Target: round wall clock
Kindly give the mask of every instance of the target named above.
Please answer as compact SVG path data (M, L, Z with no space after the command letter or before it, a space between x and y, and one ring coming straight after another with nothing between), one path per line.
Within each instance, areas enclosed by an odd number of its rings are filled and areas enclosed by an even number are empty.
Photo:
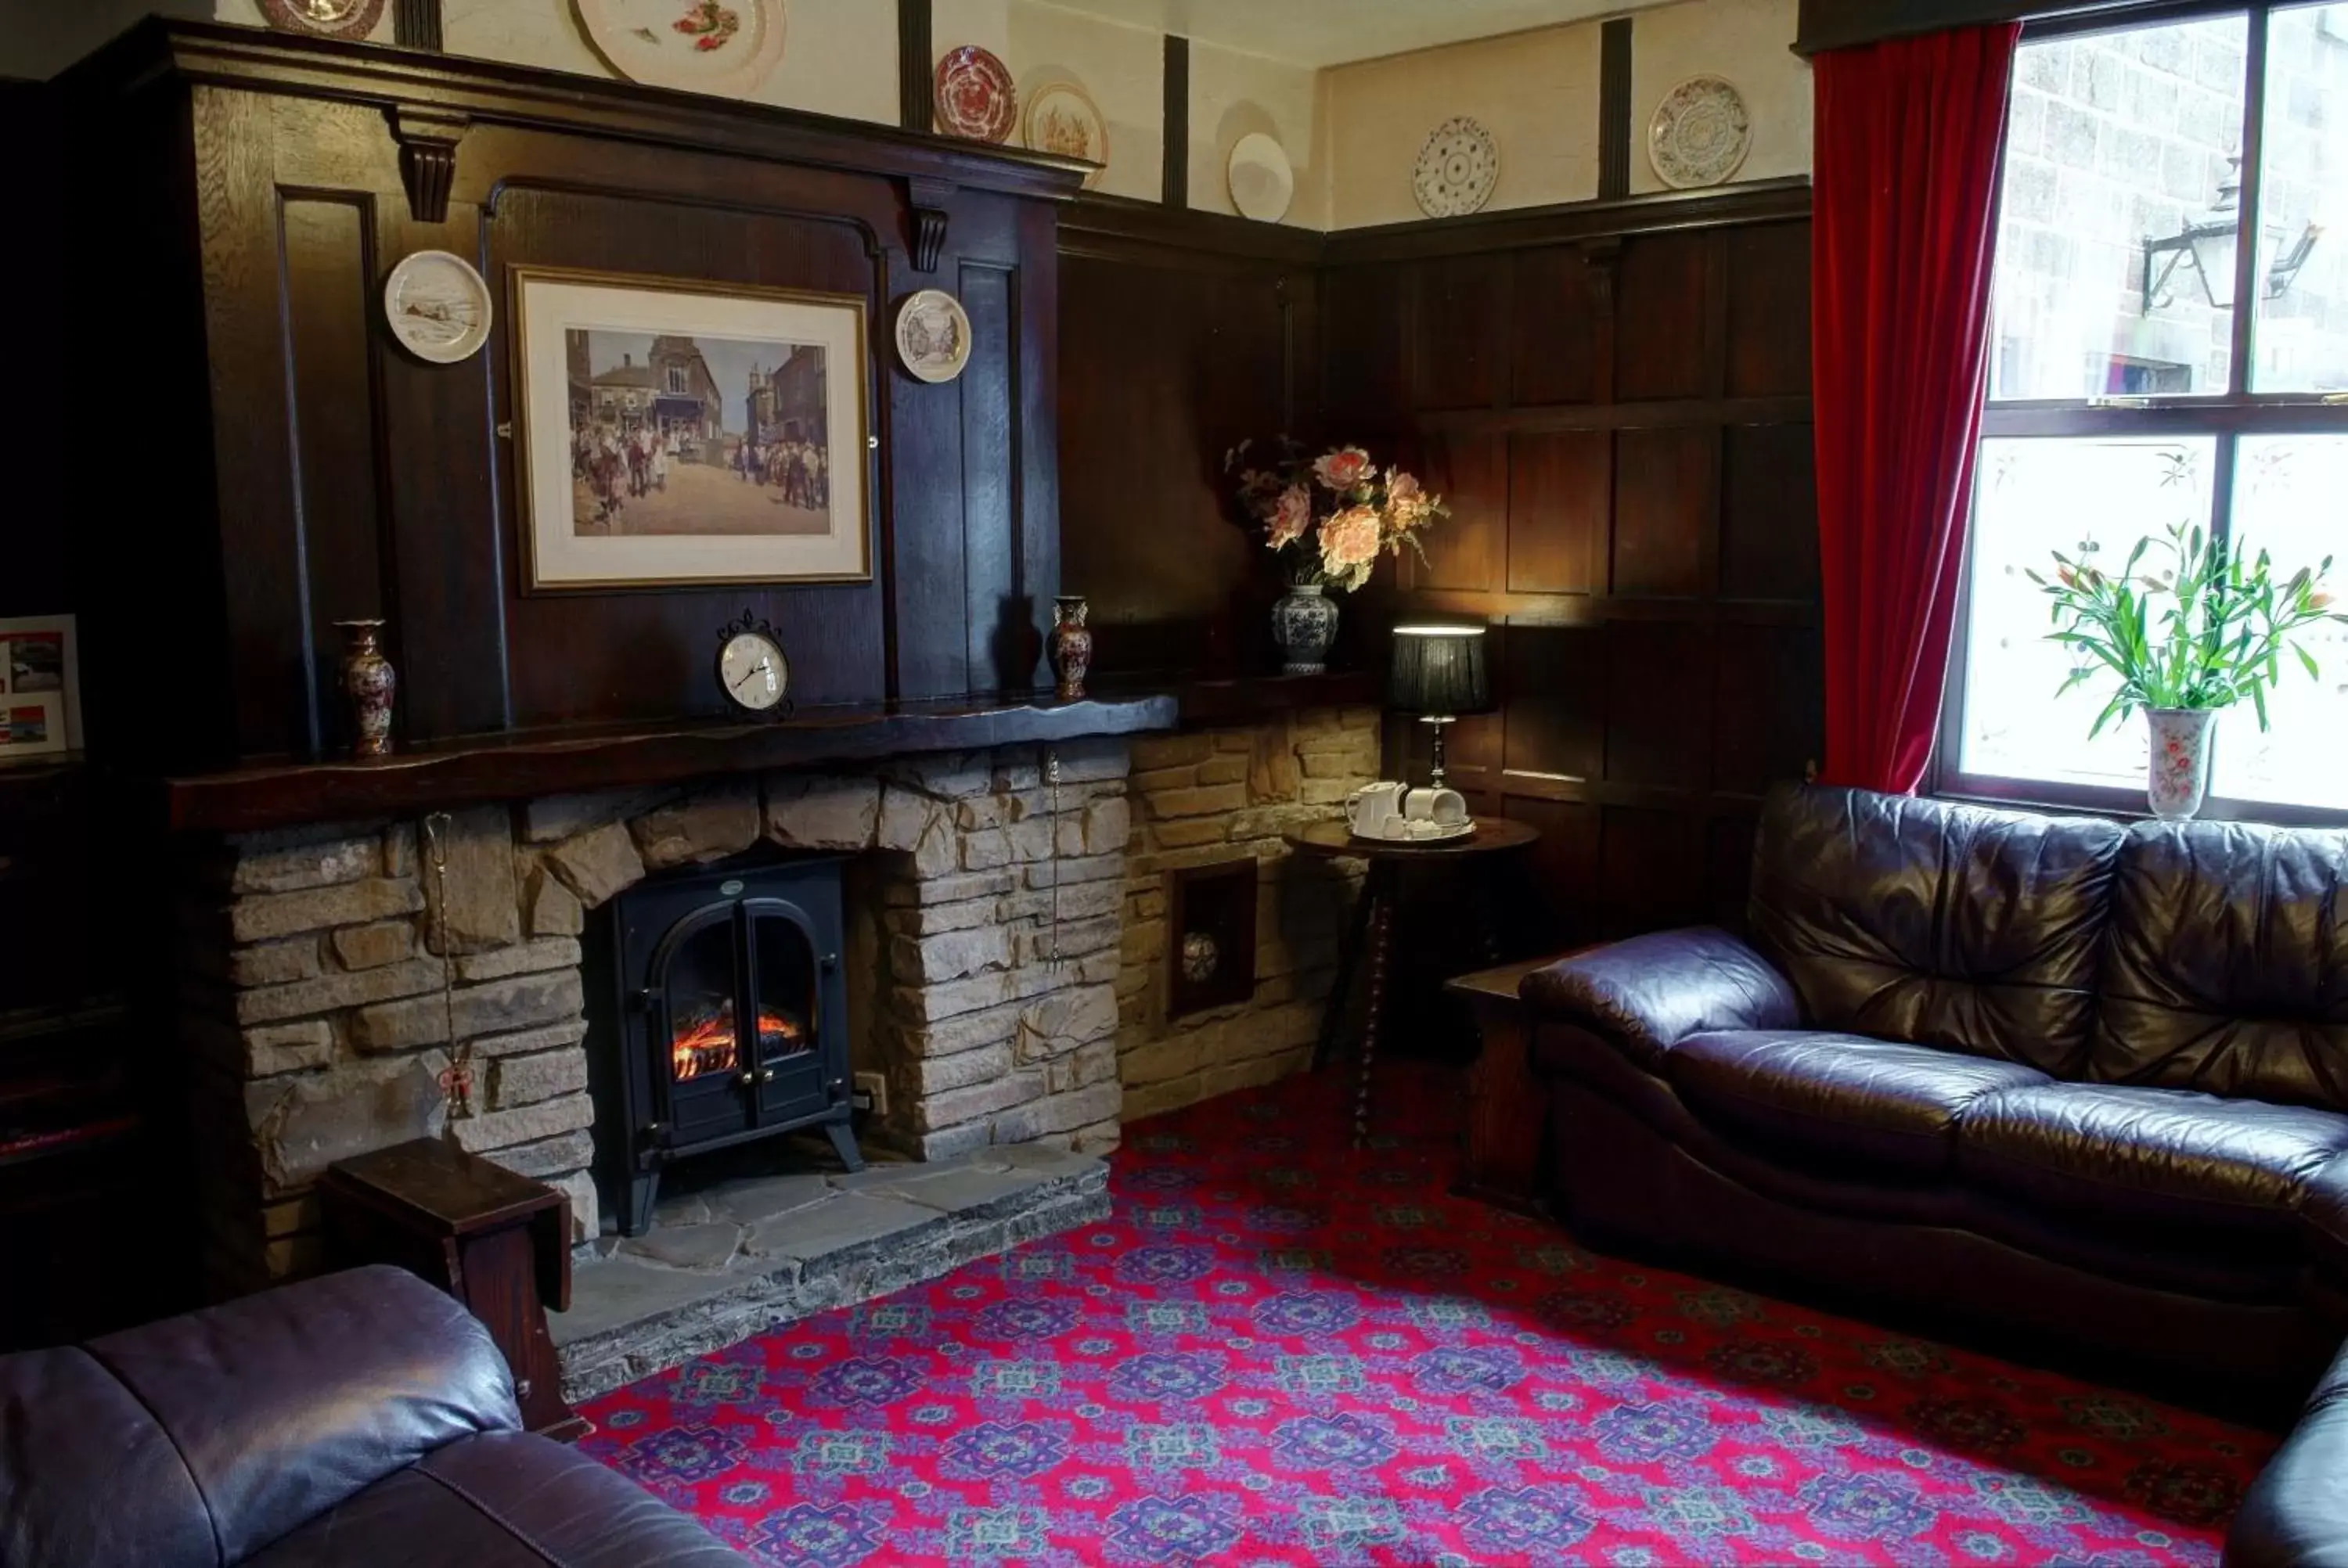
M280 30L310 36L343 39L364 39L373 31L382 14L385 0L261 0L261 8L270 26Z
M450 252L434 250L413 252L395 265L385 285L384 302L387 323L397 343L419 358L437 364L455 364L472 356L488 341L493 319L493 301L486 282L469 262Z
M1751 145L1752 129L1747 106L1733 85L1717 76L1699 76L1679 85L1667 94L1652 118L1647 139L1650 163L1665 186L1674 189L1693 189L1718 184L1729 179L1743 163Z
M743 618L720 628L716 669L716 678L725 699L740 712L762 717L775 716L790 711L788 662L772 626L746 609Z
M935 108L939 128L950 135L997 144L1005 141L1017 119L1015 89L1010 71L997 56L979 46L966 45L947 52L937 63L934 80Z
M769 76L783 56L786 26L785 0L575 0L578 19L590 42L616 73L628 79L654 86L738 97L749 95Z
M895 319L894 336L899 356L906 370L920 380L934 384L951 382L963 374L972 352L972 328L967 313L953 296L941 290L923 290L906 297Z
M1252 132L1240 138L1232 149L1227 165L1227 183L1234 207L1241 215L1255 220L1276 221L1284 216L1292 200L1294 182L1292 165L1281 144L1266 133Z
M1059 81L1035 88L1028 102L1024 116L1024 139L1030 149L1082 159L1105 167L1109 153L1106 122L1094 100L1076 82ZM1098 166L1086 176L1086 188L1095 187L1106 170Z
M1498 171L1498 149L1488 131L1471 117L1457 117L1443 122L1426 138L1414 168L1413 191L1421 209L1432 217L1461 216L1479 210L1491 197Z

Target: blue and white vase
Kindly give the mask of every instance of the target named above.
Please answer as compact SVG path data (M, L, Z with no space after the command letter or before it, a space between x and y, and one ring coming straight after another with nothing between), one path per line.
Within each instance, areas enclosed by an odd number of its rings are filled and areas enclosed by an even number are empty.
M1273 637L1283 656L1283 674L1310 675L1325 672L1327 653L1334 640L1340 618L1339 606L1325 595L1325 585L1318 582L1294 582L1272 608Z

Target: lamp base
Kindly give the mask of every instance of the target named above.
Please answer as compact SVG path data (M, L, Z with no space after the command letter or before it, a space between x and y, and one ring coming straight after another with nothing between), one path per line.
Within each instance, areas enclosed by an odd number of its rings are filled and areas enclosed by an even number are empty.
M1420 722L1432 726L1431 764L1429 780L1431 787L1437 789L1447 787L1446 765L1445 728L1457 721L1454 715L1422 715Z

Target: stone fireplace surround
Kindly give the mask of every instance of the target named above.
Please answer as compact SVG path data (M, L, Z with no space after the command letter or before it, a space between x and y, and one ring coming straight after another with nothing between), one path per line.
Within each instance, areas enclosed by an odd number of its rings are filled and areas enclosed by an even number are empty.
M1109 738L912 756L851 772L773 774L654 791L613 791L457 809L446 834L446 909L416 820L352 823L232 835L191 856L184 886L179 1014L194 1058L195 1151L207 1276L223 1295L315 1270L323 1261L313 1183L331 1162L448 1127L439 1080L459 1041L474 1062L474 1113L453 1123L458 1143L570 1194L576 1240L598 1234L581 945L585 911L658 870L718 861L759 844L860 856L850 867L850 1034L856 1069L886 1076L886 1109L864 1125L866 1140L922 1159L1038 1141L1095 1153L1116 1146L1120 1115L1117 989L1129 820L1128 742ZM444 999L443 929L455 989ZM1044 776L1046 750L1060 764L1056 787Z

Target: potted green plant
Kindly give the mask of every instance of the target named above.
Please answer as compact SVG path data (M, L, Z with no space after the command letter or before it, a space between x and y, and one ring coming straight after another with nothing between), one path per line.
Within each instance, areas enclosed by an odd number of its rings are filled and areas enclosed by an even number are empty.
M2348 620L2329 610L2333 599L2323 586L2333 558L2277 583L2268 551L2248 560L2228 541L2179 523L2162 538L2140 538L2116 574L2054 552L2054 578L2027 574L2052 600L2053 641L2074 650L2080 659L2057 692L2058 697L2107 671L2118 682L2090 730L2090 738L2139 709L2146 712L2150 739L2147 799L2154 815L2167 820L2188 820L2199 811L2206 791L2209 730L2218 712L2248 699L2263 732L2268 726L2267 693L2281 679L2282 654L2290 652L2312 678L2320 675L2318 661L2292 635L2318 621ZM2154 549L2166 550L2174 563L2158 571L2138 569Z

